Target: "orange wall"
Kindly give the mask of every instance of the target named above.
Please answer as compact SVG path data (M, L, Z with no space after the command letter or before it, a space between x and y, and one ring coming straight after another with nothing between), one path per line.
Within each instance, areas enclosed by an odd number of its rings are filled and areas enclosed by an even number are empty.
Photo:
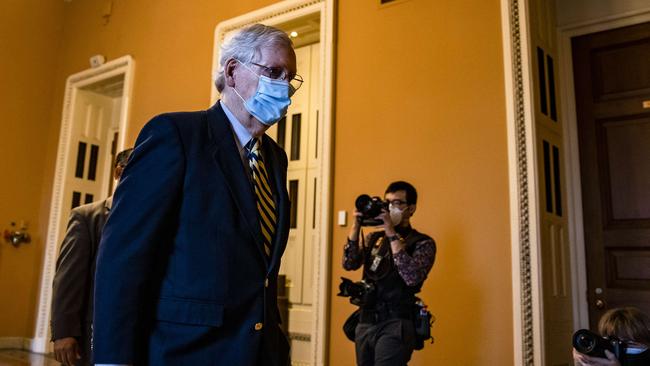
M437 260L421 294L437 318L433 331L436 342L415 354L411 365L511 365L513 361L512 309L508 198L506 124L499 0L474 0L456 1L409 0L380 8L375 0L339 1L338 20L338 43L333 220L338 210L351 210L356 196L362 193L382 195L387 184L394 180L404 179L414 184L420 193L418 208L413 221L414 227L433 236L438 246ZM332 263L330 365L354 365L354 347L341 333L341 325L353 308L347 300L336 296L340 276L359 278L361 274L342 271L340 265L342 249L348 229L335 226L333 230Z
M33 331L42 256L45 241L47 216L43 216L42 193L44 181L51 178L44 174L47 164L45 156L49 139L48 129L52 115L53 91L53 81L58 65L57 60L63 16L63 1L13 0L3 3L0 13L0 102L2 138L0 145L1 166L0 191L0 232L10 228L10 222L27 222L32 239L31 243L15 248L0 238L0 331L0 337L9 336L31 337Z
M66 3L64 41L62 56L63 71L59 74L60 82L64 84L66 76L89 68L88 58L95 54L103 54L108 61L129 54L134 57L136 65L128 142L133 143L141 127L154 115L170 111L202 109L209 105L214 29L219 22L274 3L274 0L219 1L209 0L171 0L167 1L145 0L135 1L113 0L112 14L106 25L102 17L103 4L108 1L74 1ZM63 91L55 97L63 100Z

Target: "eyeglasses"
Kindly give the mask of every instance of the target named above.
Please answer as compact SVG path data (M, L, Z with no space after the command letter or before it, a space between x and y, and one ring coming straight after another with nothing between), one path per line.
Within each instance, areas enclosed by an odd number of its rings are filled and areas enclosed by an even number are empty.
M402 206L409 203L406 201L405 201L398 199L394 199L396 200L387 200L386 202L393 206Z
M278 67L269 67L258 63L250 62L250 64L257 66L263 70L263 74L271 79L277 80L288 81L293 88L295 93L301 86L304 81L301 76L297 74L289 79L290 75L286 69Z

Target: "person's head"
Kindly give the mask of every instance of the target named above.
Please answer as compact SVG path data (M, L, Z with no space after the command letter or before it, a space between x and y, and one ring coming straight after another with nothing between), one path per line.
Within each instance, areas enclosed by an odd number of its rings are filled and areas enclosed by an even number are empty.
M410 183L403 181L397 181L390 184L386 189L384 197L389 204L390 213L394 224L398 226L404 226L409 224L409 220L416 210L417 198L417 191Z
M599 320L598 329L599 333L604 337L614 336L626 342L634 342L642 344L646 346L650 346L650 317L634 307L623 307L608 310Z
M118 153L115 159L113 174L114 179L119 181L121 177L122 173L128 162L130 156L133 151L133 148L129 148Z
M259 24L255 24L242 29L221 46L220 63L215 79L215 86L221 94L221 99L242 124L255 136L260 136L274 123L286 114L287 108L290 102L290 98L301 83L298 79L302 80L296 73L296 58L292 42L286 33L276 28ZM256 98L263 94L263 98Z

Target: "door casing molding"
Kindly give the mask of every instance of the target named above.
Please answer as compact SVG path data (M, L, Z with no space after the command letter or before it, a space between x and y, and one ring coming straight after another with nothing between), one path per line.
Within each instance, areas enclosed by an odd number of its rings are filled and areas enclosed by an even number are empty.
M334 89L335 65L334 61L335 11L336 0L286 0L219 23L215 29L212 70L218 70L220 47L227 34L232 31L254 23L260 23L268 25L278 25L308 15L318 13L320 17L320 76L322 81L321 92L321 122L319 129L319 154L321 162L320 166L321 188L319 195L320 206L319 213L319 236L318 245L314 252L316 269L314 275L313 297L314 301L312 305L314 310L313 327L310 337L312 344L312 365L327 365L328 347L330 277L330 268L331 216L332 169L334 108ZM211 79L211 105L219 98L217 91Z
M31 352L47 353L50 340L50 332L49 327L51 315L52 283L54 275L58 244L60 233L61 208L63 204L63 198L65 179L68 169L72 169L68 164L68 156L71 152L70 142L73 119L73 108L77 92L81 88L118 75L124 75L123 97L119 118L119 129L118 152L124 149L127 131L135 67L134 59L129 54L95 68L85 70L67 77L61 123L49 217L38 303L37 316L34 337L31 343Z
M563 26L558 28L560 72L560 89L561 117L564 122L564 126L566 166L564 174L567 178L568 230L571 253L571 270L574 324L574 329L589 328L589 320L587 293L588 289L587 282L586 260L582 203L578 134L571 38L578 36L646 22L650 22L650 7L646 8Z
M538 225L539 221L538 208L536 154L532 84L534 79L531 70L528 12L528 2L524 0L501 0L502 37L503 45L508 147L511 242L513 328L513 365L541 365L543 361L541 290L540 262L541 258L539 247L540 239Z

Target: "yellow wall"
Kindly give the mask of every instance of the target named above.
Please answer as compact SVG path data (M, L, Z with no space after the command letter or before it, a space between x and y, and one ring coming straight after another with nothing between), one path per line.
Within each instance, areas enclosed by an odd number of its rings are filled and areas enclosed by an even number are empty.
M512 321L505 108L499 0L469 0L459 1L407 0L380 8L378 0L339 0L337 59L333 218L337 210L350 210L355 197L361 193L382 194L387 183L400 178L412 182L420 191L420 203L413 224L419 229L434 236L438 243L438 258L422 294L438 319L433 330L437 343L415 354L412 365L512 365ZM0 182L3 197L19 187L38 197L24 214L47 220L65 81L65 77L88 68L88 57L100 53L110 60L129 53L137 61L128 141L132 143L143 124L152 116L165 111L203 109L208 103L214 26L219 22L274 2L270 0L227 2L208 0L131 1L113 0L113 13L106 25L101 15L103 1L56 2L63 28L60 38L45 31L37 41L48 45L60 43L60 51L50 53L58 66L40 78L50 88L28 91L35 94L51 89L40 117L33 117L32 125L20 124L20 141L38 141L30 144L30 161L41 161L24 174L30 178L17 183ZM340 275L358 278L358 274L343 273L339 264L347 229L333 225L330 352L330 365L353 365L353 346L340 332L341 323L354 308L336 295ZM19 301L0 302L0 317L14 309L22 320L5 333L4 318L0 318L1 335L32 336L37 279L34 269L40 267L42 239L28 249L23 249L22 267L33 268ZM12 248L3 243L0 255L0 290L4 299L7 289L5 256ZM29 37L11 31L17 46L29 43ZM21 101L16 96L3 91L3 101ZM28 73L23 61L17 72ZM6 220L3 201L0 219Z
M433 236L438 243L438 257L421 294L437 318L433 331L436 343L415 354L412 365L508 365L513 363L511 290L506 126L499 0L438 1L410 0L381 8L375 0L339 1L334 196L334 211L351 210L356 196L362 193L382 195L387 184L394 180L404 179L414 184L420 193L418 209L413 220L413 226ZM339 327L353 308L345 299L336 296L340 276L360 276L340 269L340 262L347 229L335 226L333 230L331 307L330 365L353 365L353 344L343 337Z
M45 183L49 183L51 177L44 174L48 164L45 156L50 137L48 133L53 111L53 83L58 64L57 60L63 16L63 1L13 0L8 3L3 2L0 14L0 102L2 138L0 145L1 168L0 189L0 232L10 228L10 222L27 222L32 239L31 243L15 248L0 238L0 331L0 337L9 336L31 337L33 331L42 256L46 234L47 216L42 214L46 209L41 200Z

